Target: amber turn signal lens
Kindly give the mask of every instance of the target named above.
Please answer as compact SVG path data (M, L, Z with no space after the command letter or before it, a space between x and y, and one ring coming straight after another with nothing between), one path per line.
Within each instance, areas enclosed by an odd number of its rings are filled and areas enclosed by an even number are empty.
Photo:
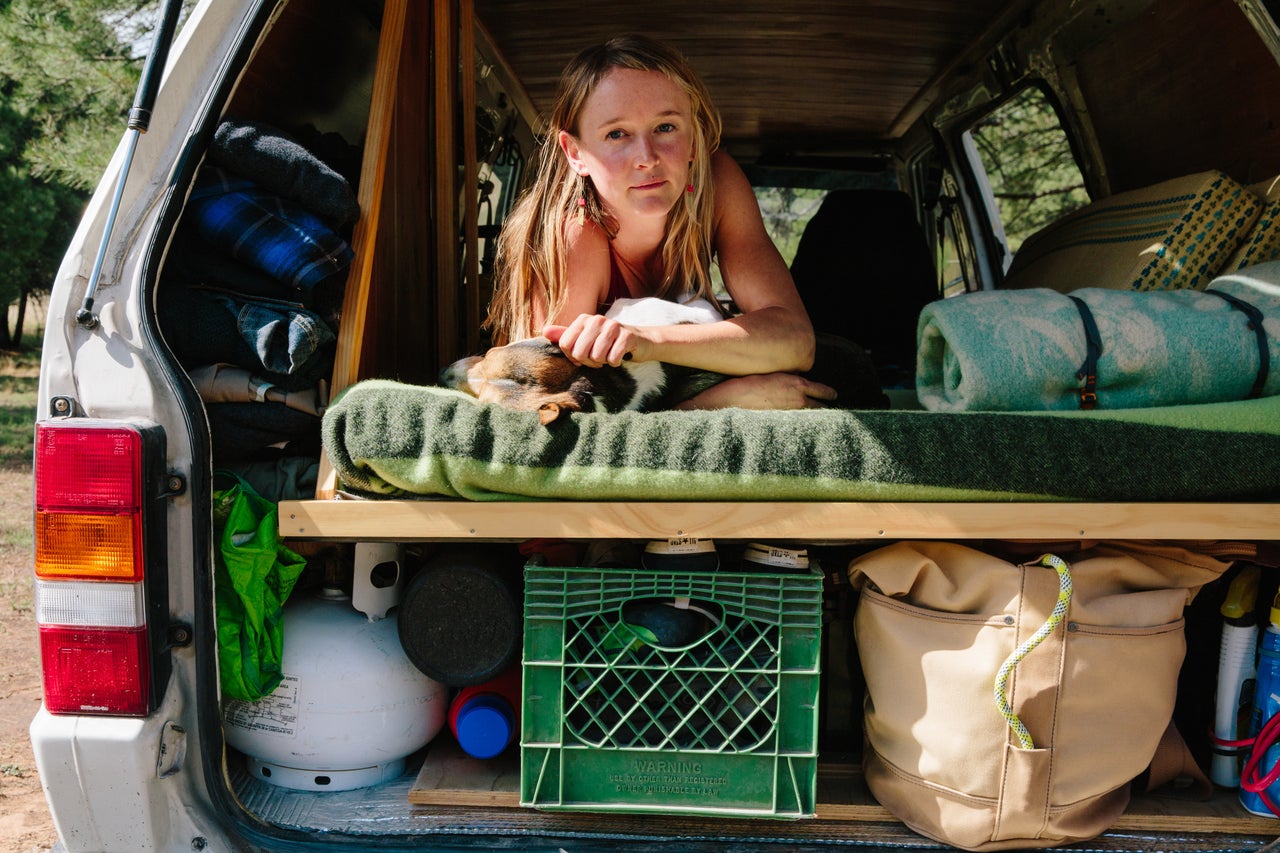
M94 580L135 581L142 579L143 569L141 559L140 518L138 513L112 514L37 511L35 519L35 574L42 578L74 578Z

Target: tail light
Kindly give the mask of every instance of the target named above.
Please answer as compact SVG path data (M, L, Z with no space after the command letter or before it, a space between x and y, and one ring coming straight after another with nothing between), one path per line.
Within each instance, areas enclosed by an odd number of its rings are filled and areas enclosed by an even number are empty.
M149 578L146 562L158 532L148 529L151 496L158 491L154 474L164 459L160 429L84 419L65 419L37 423L35 447L35 538L36 612L42 657L45 707L52 713L143 716L154 707L154 664L167 611L167 585L162 571Z

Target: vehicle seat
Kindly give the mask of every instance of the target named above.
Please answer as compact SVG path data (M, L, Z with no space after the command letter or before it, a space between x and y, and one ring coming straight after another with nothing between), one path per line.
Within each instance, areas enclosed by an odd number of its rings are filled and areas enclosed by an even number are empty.
M802 234L791 268L792 276L816 331L848 338L868 351L884 387L914 387L917 327L920 309L938 296L937 279L927 240L916 217L911 197L899 190L837 190L828 194Z

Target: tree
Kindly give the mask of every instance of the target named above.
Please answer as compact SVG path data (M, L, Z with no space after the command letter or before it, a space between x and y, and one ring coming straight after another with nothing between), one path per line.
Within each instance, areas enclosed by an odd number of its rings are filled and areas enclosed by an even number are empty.
M154 2L111 0L0 0L0 249L0 306L4 306L0 328L0 348L20 348L25 307L30 294L48 289L88 197L122 136L143 59L134 49L154 20ZM8 306L19 305L14 329L8 324Z
M1010 250L1015 252L1025 238L1051 222L1089 202L1089 197L1065 132L1052 105L1038 89L1031 88L1004 104L973 128L972 137L984 165Z

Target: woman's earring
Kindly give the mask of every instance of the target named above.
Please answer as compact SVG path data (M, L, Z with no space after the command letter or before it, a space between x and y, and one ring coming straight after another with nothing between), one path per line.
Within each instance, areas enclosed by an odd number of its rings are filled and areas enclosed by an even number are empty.
M586 207L587 202L586 201L585 196L580 196L577 202L578 207L577 216L577 223L580 228L584 223Z
M686 193L693 193L695 189L693 183L687 184L685 189Z

